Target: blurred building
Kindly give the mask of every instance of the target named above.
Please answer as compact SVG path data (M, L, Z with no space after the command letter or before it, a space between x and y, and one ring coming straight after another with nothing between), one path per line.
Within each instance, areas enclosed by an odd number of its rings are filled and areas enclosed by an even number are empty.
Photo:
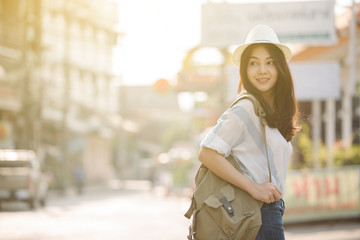
M12 133L5 147L35 149L43 157L57 179L71 179L72 169L78 164L84 165L88 181L100 180L112 175L113 154L112 141L119 128L118 113L119 108L118 99L117 77L112 70L113 49L120 35L116 28L119 19L117 2L109 1L83 0L0 0L1 21L0 36L0 99L0 120Z
M356 24L355 33L355 64L356 62L355 71L355 82L351 83L349 82L350 62L349 50L352 49L350 36L351 10L347 11L337 17L335 20L338 38L337 44L329 46L316 46L300 47L295 50L292 60L293 63L306 62L314 63L315 64L319 62L336 62L340 63L340 79L341 97L335 104L334 115L329 117L334 117L336 120L336 138L341 140L341 122L343 118L341 110L345 92L348 85L352 88L351 98L352 100L352 111L351 109L352 117L352 122L354 137L353 141L356 143L360 143L360 124L360 88L360 53L360 5L355 6L355 20ZM311 115L311 102L305 103L304 101L303 106L306 115ZM320 109L321 115L325 115L327 112L326 108L329 103L323 101ZM325 131L323 131L322 136L325 141Z
M300 102L300 107L304 115L311 116L309 122L312 128L311 136L314 144L314 158L316 167L320 167L318 151L321 142L325 144L327 149L327 165L329 168L332 164L332 155L335 145L340 145L345 148L350 148L352 144L360 144L360 53L360 6L358 3L354 8L352 14L351 8L336 17L335 22L337 32L338 40L335 45L327 46L314 46L300 47L295 50L291 63L308 63L316 65L317 63L334 62L339 64L339 78L340 96L336 99L326 99ZM354 25L352 30L352 20Z
M176 135L181 129L177 121L183 123L187 119L181 112L178 105L178 101L176 93L169 84L166 88L159 89L155 86L123 86L121 95L122 113L126 118L123 122L124 135L126 134L123 144L119 149L121 152L120 156L122 156L120 164L123 170L120 174L121 178L130 179L149 179L157 164L157 159L160 154L168 151L171 146L166 146L166 135L173 133L177 136L168 136L168 145L182 136Z
M94 180L112 176L112 139L117 127L110 121L112 116L116 115L118 111L118 90L115 85L116 80L112 70L113 48L117 43L118 35L116 28L118 21L118 7L115 2L91 0L73 1L61 0L57 1L43 0L43 14L42 18L43 34L43 65L42 72L46 88L44 95L42 117L44 124L44 140L52 148L60 145L60 155L64 162L64 169L73 169L73 165L78 161L83 162L88 180Z
M30 90L29 82L34 79L33 70L38 66L40 55L40 33L39 28L40 24L40 20L36 13L40 11L40 6L38 1L18 1L2 0L0 3L0 97L0 111L1 133L0 144L1 148L11 148L19 146L26 148L30 145L34 144L35 138L31 142L30 139L34 134L34 130L38 125L34 122L30 122L28 117L33 116L39 118L40 94L35 96L34 91L38 93L40 89L38 84L34 84Z

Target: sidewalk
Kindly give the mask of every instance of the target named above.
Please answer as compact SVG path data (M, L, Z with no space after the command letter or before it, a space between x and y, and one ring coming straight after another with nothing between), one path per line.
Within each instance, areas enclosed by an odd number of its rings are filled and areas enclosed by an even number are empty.
M136 180L120 180L114 179L107 182L98 183L94 184L90 184L84 185L83 192L82 194L78 194L74 186L73 185L64 190L66 191L54 189L49 189L48 194L48 200L51 200L63 198L76 197L86 195L92 195L96 194L96 195L109 193L115 190L134 191L150 191L152 186L150 181Z
M57 196L56 193L51 193L49 205L57 206L67 210L71 209L76 212L82 209L88 209L88 213L82 213L76 216L82 217L96 213L101 217L101 222L105 223L109 230L106 234L116 236L108 239L142 239L146 240L159 239L169 239L176 240L185 239L190 221L183 216L189 206L190 202L189 198L177 195L176 192L167 192L166 188L159 186L152 188L150 181L122 181L114 180L109 183L85 186L84 195L77 195L75 191L70 190L62 197ZM287 240L360 240L360 221L332 221L330 222L319 222L300 224L285 225L285 235ZM85 217L82 221L90 220ZM143 231L136 231L140 228Z
M65 195L59 195L55 192L50 193L49 200L59 205L76 204L80 202L89 201L93 202L114 199L116 206L111 214L106 217L115 217L117 221L124 229L123 235L124 239L131 239L131 236L140 236L147 240L152 239L159 239L158 231L162 229L165 231L163 235L175 240L180 239L184 239L187 232L187 228L190 223L183 215L186 211L190 203L190 200L177 192L169 191L165 188L161 186L155 186L153 189L150 181L126 181L112 180L107 183L85 186L83 195L79 195L73 190L68 190ZM337 221L327 221L297 224L291 224L285 225L285 235L287 240L360 240L360 220L339 220ZM130 231L134 226L131 224L136 224L144 228L143 232L135 233ZM121 208L122 210L116 214L116 208ZM144 218L145 215L149 216Z

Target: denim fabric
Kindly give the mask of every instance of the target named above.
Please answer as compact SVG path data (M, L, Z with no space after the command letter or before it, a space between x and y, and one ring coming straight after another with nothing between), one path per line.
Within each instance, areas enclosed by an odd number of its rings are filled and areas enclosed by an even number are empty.
M264 203L261 209L262 221L262 225L260 229L256 238L256 240L284 240L285 238L282 218L285 210L285 205L284 201L281 199L276 202L269 204Z

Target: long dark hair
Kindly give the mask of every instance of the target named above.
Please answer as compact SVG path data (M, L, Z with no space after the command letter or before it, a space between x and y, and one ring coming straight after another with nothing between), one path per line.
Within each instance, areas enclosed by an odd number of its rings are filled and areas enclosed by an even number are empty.
M266 114L266 119L269 127L278 128L281 133L286 140L290 142L296 131L300 130L300 126L297 126L298 116L297 102L295 97L293 79L284 55L276 45L267 43L263 44L259 43L257 44L253 44L246 48L242 55L240 65L240 74L239 91L243 88L249 93L254 95L262 105ZM260 91L255 88L251 83L247 75L247 70L251 54L254 48L260 44L264 46L270 54L273 59L278 72L278 79L274 87L274 104L275 109L273 110L265 100Z

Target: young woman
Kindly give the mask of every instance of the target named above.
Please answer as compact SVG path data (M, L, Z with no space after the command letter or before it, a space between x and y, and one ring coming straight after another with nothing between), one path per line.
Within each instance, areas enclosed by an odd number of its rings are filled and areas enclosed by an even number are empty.
M280 43L274 31L266 25L258 25L249 32L245 43L236 49L233 55L233 62L240 67L240 78L239 91L244 91L255 96L262 106L266 114L267 125L266 130L269 160L272 178L272 182L269 182L269 177L267 161L263 151L264 147L263 137L261 133L260 118L254 113L254 107L251 101L246 99L240 101L233 107L225 112L219 119L217 124L204 139L201 144L199 159L207 168L223 179L246 191L254 198L264 202L261 212L262 216L262 224L256 239L273 239L279 240L284 239L284 231L282 221L285 206L283 201L286 177L286 173L292 150L290 141L299 128L296 124L297 120L297 108L292 78L287 62L291 57L291 49ZM230 154L236 159L239 164L243 174L236 170L226 159Z

